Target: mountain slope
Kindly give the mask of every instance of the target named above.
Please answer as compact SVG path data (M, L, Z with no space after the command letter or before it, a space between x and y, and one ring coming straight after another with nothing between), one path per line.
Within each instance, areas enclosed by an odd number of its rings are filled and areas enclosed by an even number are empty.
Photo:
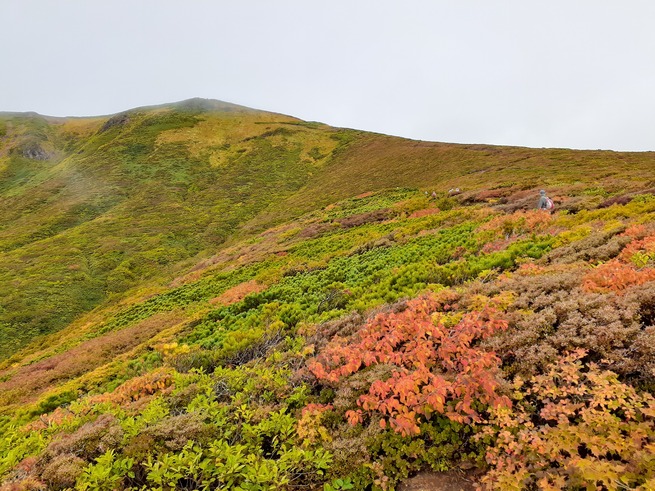
M655 439L655 308L655 204L652 153L587 152L419 142L300 121L289 117L197 100L100 118L56 119L30 115L2 115L2 189L0 213L0 295L4 361L0 361L0 489L325 489L389 489L418 471L452 469L490 489L572 489L588 487L647 489L655 477L651 454ZM557 202L554 214L533 209L542 186Z
M322 159L307 156L312 149L322 149L327 155L335 145L328 131L304 139L304 128L288 130L286 123L295 119L256 111L204 113L185 109L164 108L126 113L107 120L50 121L39 117L6 117L2 151L2 197L0 223L0 275L3 285L0 323L4 340L1 353L6 354L32 336L65 326L74 316L93 307L106 298L162 274L177 262L208 248L216 248L261 209L299 189ZM38 158L30 158L32 148Z
M507 489L508 482L523 490L535 483L533 472L553 481L588 484L617 476L634 488L654 477L648 447L655 437L654 360L653 309L655 197L649 193L622 195L601 201L594 197L575 213L503 209L503 197L487 198L487 190L459 200L444 195L433 201L417 190L401 189L370 194L335 203L223 249L165 287L141 291L119 304L95 310L0 364L0 473L8 489L162 487L193 490L203 485L279 487L363 489L381 482L388 489L417 471L480 468L469 479L485 472L486 489ZM602 449L619 440L614 454L586 452L586 444ZM571 421L555 422L560 407L572 413ZM504 444L513 450L516 460L508 459ZM566 456L556 451L567 441ZM612 471L618 457L626 464ZM601 469L586 476L586 467Z
M137 109L107 118L53 118L34 115L5 114L0 117L0 310L1 356L7 356L35 336L59 329L80 314L145 282L163 281L186 264L184 260L219 248L222 243L240 235L256 232L328 203L365 192L400 186L445 189L458 186L468 190L504 186L526 188L598 185L613 191L638 187L655 160L653 154L629 154L457 145L421 142L330 127L216 101L195 99L176 104Z

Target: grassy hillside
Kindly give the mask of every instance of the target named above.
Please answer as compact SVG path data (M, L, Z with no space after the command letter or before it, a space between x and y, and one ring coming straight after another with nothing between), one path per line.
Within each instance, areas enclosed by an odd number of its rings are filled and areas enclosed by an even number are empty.
M107 301L115 301L132 288L161 284L189 265L188 259L212 253L228 241L247 236L324 205L362 193L397 187L419 187L441 191L455 186L467 190L508 188L513 191L546 187L563 197L572 190L599 196L634 190L650 180L655 155L454 145L420 142L330 127L213 101L193 100L181 104L134 110L108 118L66 119L10 114L0 116L0 334L0 357L6 357L35 337L60 329L82 314Z
M175 107L133 111L107 120L47 120L38 116L2 118L5 129L1 147L0 266L0 331L3 341L0 354L6 356L35 336L60 329L81 313L144 282L162 280L177 268L176 264L205 250L215 250L239 229L240 225L263 209L297 191L339 143L332 138L337 130L311 131L294 124L295 119L262 112L199 112ZM42 160L27 156L32 148Z
M194 101L185 105L138 110L110 118L58 120L22 115L2 116L3 195L0 262L4 361L0 362L0 478L2 489L395 489L397 483L419 471L456 469L490 489L651 489L655 480L655 326L655 236L654 155L425 143L342 129L222 104ZM557 202L555 214L533 210L542 186Z

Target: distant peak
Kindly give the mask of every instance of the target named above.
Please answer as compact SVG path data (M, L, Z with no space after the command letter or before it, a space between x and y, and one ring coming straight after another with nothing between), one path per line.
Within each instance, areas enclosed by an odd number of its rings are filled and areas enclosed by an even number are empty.
M47 118L45 116L33 111L20 112L8 111L0 111L0 117L7 117L30 118Z
M208 112L258 112L258 110L243 106L219 100L200 98L197 97L170 104L168 105L177 109L186 110Z
M160 109L173 109L179 111L184 111L200 113L250 113L267 112L219 100L202 98L197 97L176 102L153 105L143 106L105 115L105 117L110 117L119 116L132 113ZM41 114L33 111L25 112L20 112L0 111L0 117L39 118L50 120L62 120L72 118L101 117L103 116L50 116Z
M263 112L248 107L214 99L196 98L189 99L177 102L134 108L124 112L130 113L131 112L158 109L174 109L179 111L198 112L206 113L209 112L228 112L226 113Z

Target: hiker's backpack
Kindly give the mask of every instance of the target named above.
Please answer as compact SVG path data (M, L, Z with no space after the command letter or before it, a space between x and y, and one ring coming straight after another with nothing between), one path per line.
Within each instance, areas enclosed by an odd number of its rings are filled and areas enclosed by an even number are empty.
M554 203L551 198L547 197L546 198L546 204L545 209L549 211L553 211L554 209Z

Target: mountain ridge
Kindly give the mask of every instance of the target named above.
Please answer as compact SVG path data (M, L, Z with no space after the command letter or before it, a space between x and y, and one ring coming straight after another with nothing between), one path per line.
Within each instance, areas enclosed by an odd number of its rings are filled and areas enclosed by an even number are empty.
M208 112L255 112L277 114L269 111L252 108L245 106L216 99L203 98L199 97L193 97L191 98L173 102L134 107L111 113L94 115L72 116L57 116L42 114L35 111L0 111L0 117L39 117L52 120L81 119L89 119L102 118L114 116L121 114L155 110L162 109L173 109L189 111Z

